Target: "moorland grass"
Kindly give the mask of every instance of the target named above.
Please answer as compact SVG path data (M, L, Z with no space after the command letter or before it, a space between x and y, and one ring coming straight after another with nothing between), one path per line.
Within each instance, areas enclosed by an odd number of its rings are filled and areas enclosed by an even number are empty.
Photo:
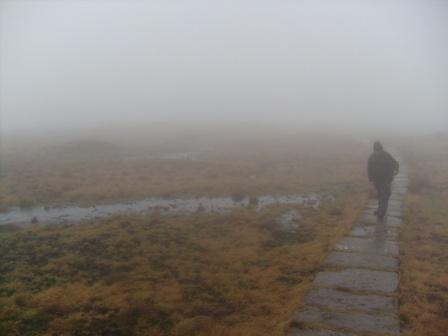
M152 157L140 152L135 158L131 149L127 152L119 151L115 153L110 150L93 154L87 150L75 150L72 146L28 148L24 146L1 152L0 169L0 211L12 206L26 208L38 205L50 206L70 203L85 206L144 198L151 196L174 197L205 196L253 196L284 193L291 194L315 191L341 185L365 182L363 161L367 150L363 143L335 138L325 138L305 139L298 137L276 139L270 142L258 136L248 141L234 144L229 148L223 144L210 151L204 153L200 160L165 160Z
M282 335L294 310L301 305L305 294L329 249L345 234L366 203L365 193L362 188L350 188L337 194L335 199L325 201L320 209L293 207L303 215L299 229L287 235L280 233L274 222L287 207L275 206L258 213L249 208L226 214L199 213L187 216L132 215L120 216L74 224L46 225L42 223L23 229L4 227L0 234L0 335L220 335L225 336Z
M402 148L407 155L411 171L411 178L410 185L401 237L400 294L400 315L402 322L403 334L407 336L443 336L447 334L448 326L448 181L448 149L446 137L436 136L427 138L417 138Z

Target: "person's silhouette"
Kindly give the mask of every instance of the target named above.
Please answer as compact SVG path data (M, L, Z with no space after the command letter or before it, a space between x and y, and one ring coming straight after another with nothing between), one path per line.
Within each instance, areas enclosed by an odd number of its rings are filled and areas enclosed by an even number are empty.
M368 173L369 181L374 183L378 198L378 208L375 213L381 221L386 214L391 193L391 184L395 175L398 174L399 168L399 164L392 155L385 151L381 143L376 141L374 144L374 151L370 156L368 160Z

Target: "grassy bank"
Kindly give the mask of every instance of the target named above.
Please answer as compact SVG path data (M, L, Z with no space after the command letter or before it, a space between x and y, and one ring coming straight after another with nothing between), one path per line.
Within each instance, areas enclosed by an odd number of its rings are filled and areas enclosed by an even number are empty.
M327 251L343 236L365 204L364 190L353 188L340 192L335 200L325 202L320 210L297 208L303 216L299 230L287 234L278 230L275 220L286 208L274 207L260 213L247 209L224 215L214 215L202 213L182 217L138 216L121 216L78 224L52 225L39 224L26 229L2 227L0 237L0 335L166 335L282 335L293 310L299 306Z
M401 236L401 248L400 311L404 335L415 336L442 336L447 334L448 326L448 180L448 143L445 138L437 137L423 139L416 139L414 144L409 145L404 148L408 158L411 171L410 191L407 202L403 228Z

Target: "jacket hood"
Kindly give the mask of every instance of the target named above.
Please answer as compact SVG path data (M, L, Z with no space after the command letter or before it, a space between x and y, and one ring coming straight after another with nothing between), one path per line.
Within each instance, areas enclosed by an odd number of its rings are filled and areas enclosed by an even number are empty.
M383 151L383 145L378 141L376 141L373 146L374 151L376 152Z

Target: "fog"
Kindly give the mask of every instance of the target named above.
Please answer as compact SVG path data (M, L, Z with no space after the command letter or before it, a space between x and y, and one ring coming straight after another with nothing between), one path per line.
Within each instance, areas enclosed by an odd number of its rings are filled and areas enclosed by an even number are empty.
M0 116L2 133L46 132L50 133L171 123L195 125L218 124L263 124L300 130L374 134L378 133L435 132L448 130L448 2L441 0L409 1L220 1L114 1L110 0L20 1L0 1Z

